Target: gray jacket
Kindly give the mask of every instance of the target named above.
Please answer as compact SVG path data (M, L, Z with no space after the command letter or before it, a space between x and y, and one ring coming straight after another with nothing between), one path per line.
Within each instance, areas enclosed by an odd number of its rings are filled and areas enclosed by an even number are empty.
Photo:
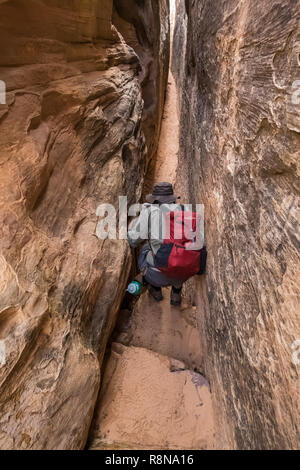
M164 204L160 206L147 204L144 204L143 208L139 216L130 223L128 233L128 240L131 247L135 248L144 242L148 242L152 250L147 254L147 261L150 266L154 266L153 253L156 254L162 244L166 234L165 219L164 214L165 214L171 211L181 210L181 206L178 204Z

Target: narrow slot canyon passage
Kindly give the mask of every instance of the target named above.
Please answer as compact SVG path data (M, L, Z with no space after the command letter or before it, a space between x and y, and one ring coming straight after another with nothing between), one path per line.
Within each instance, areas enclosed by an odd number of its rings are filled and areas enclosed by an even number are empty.
M94 421L90 436L89 449L213 449L215 445L215 426L209 385L207 381L199 372L202 367L200 352L200 339L196 321L196 308L184 301L182 307L171 307L170 302L170 288L163 290L164 300L158 304L146 292L140 297L132 310L121 310L112 343L109 347L108 355ZM179 139L179 119L177 113L177 92L174 78L170 69L163 118L157 154L154 160L155 164L146 183L151 190L153 183L167 181L175 185L178 163Z
M300 448L300 240L299 236L300 64L299 0L58 0L0 0L0 273L0 450L171 449L291 450ZM195 275L184 283L182 307L170 306L170 288L163 289L164 301L156 303L145 293L133 300L125 292L129 282L136 278L138 249L134 250L120 231L120 198L126 196L128 208L144 200L155 182L171 182L182 204L204 205L205 239L208 257L205 275ZM110 210L114 227L102 226Z

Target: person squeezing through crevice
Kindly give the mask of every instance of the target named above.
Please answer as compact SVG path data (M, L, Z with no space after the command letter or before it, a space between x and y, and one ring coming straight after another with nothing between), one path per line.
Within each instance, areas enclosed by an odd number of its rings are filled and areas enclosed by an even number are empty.
M196 228L196 215L192 213L185 213L182 205L176 203L178 198L174 193L172 184L164 182L155 185L151 193L146 198L147 202L144 206L138 218L134 219L129 226L128 235L128 240L131 247L136 248L144 242L148 240L142 248L138 261L139 268L143 276L143 282L148 285L149 295L158 302L163 300L162 287L172 287L171 296L171 305L178 307L181 303L183 283L193 275L203 273L203 266L204 256L206 262L206 251L195 249L186 250L184 243L192 244L191 240L184 239L184 235L180 236L180 240L173 240L175 223L183 224L183 214L190 215L189 220L194 222L190 226Z

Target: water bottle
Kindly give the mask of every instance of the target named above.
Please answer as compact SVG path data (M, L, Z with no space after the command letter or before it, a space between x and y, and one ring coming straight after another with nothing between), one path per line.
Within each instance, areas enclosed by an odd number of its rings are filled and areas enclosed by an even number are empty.
M135 280L130 283L126 291L127 292L128 292L132 295L139 295L141 291L142 285L141 283Z

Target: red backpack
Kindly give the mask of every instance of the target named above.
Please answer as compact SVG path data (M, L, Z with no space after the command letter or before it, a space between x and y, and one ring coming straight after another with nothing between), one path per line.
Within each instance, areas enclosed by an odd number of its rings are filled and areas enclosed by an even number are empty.
M187 249L193 242L190 235L189 239L187 234L196 233L197 223L200 217L198 213L181 210L168 212L164 215L166 227L170 227L169 233L167 234L168 238L164 239L163 243L154 257L155 267L166 274L168 277L184 281L197 274L204 274L205 270L207 254L205 246L200 250Z

